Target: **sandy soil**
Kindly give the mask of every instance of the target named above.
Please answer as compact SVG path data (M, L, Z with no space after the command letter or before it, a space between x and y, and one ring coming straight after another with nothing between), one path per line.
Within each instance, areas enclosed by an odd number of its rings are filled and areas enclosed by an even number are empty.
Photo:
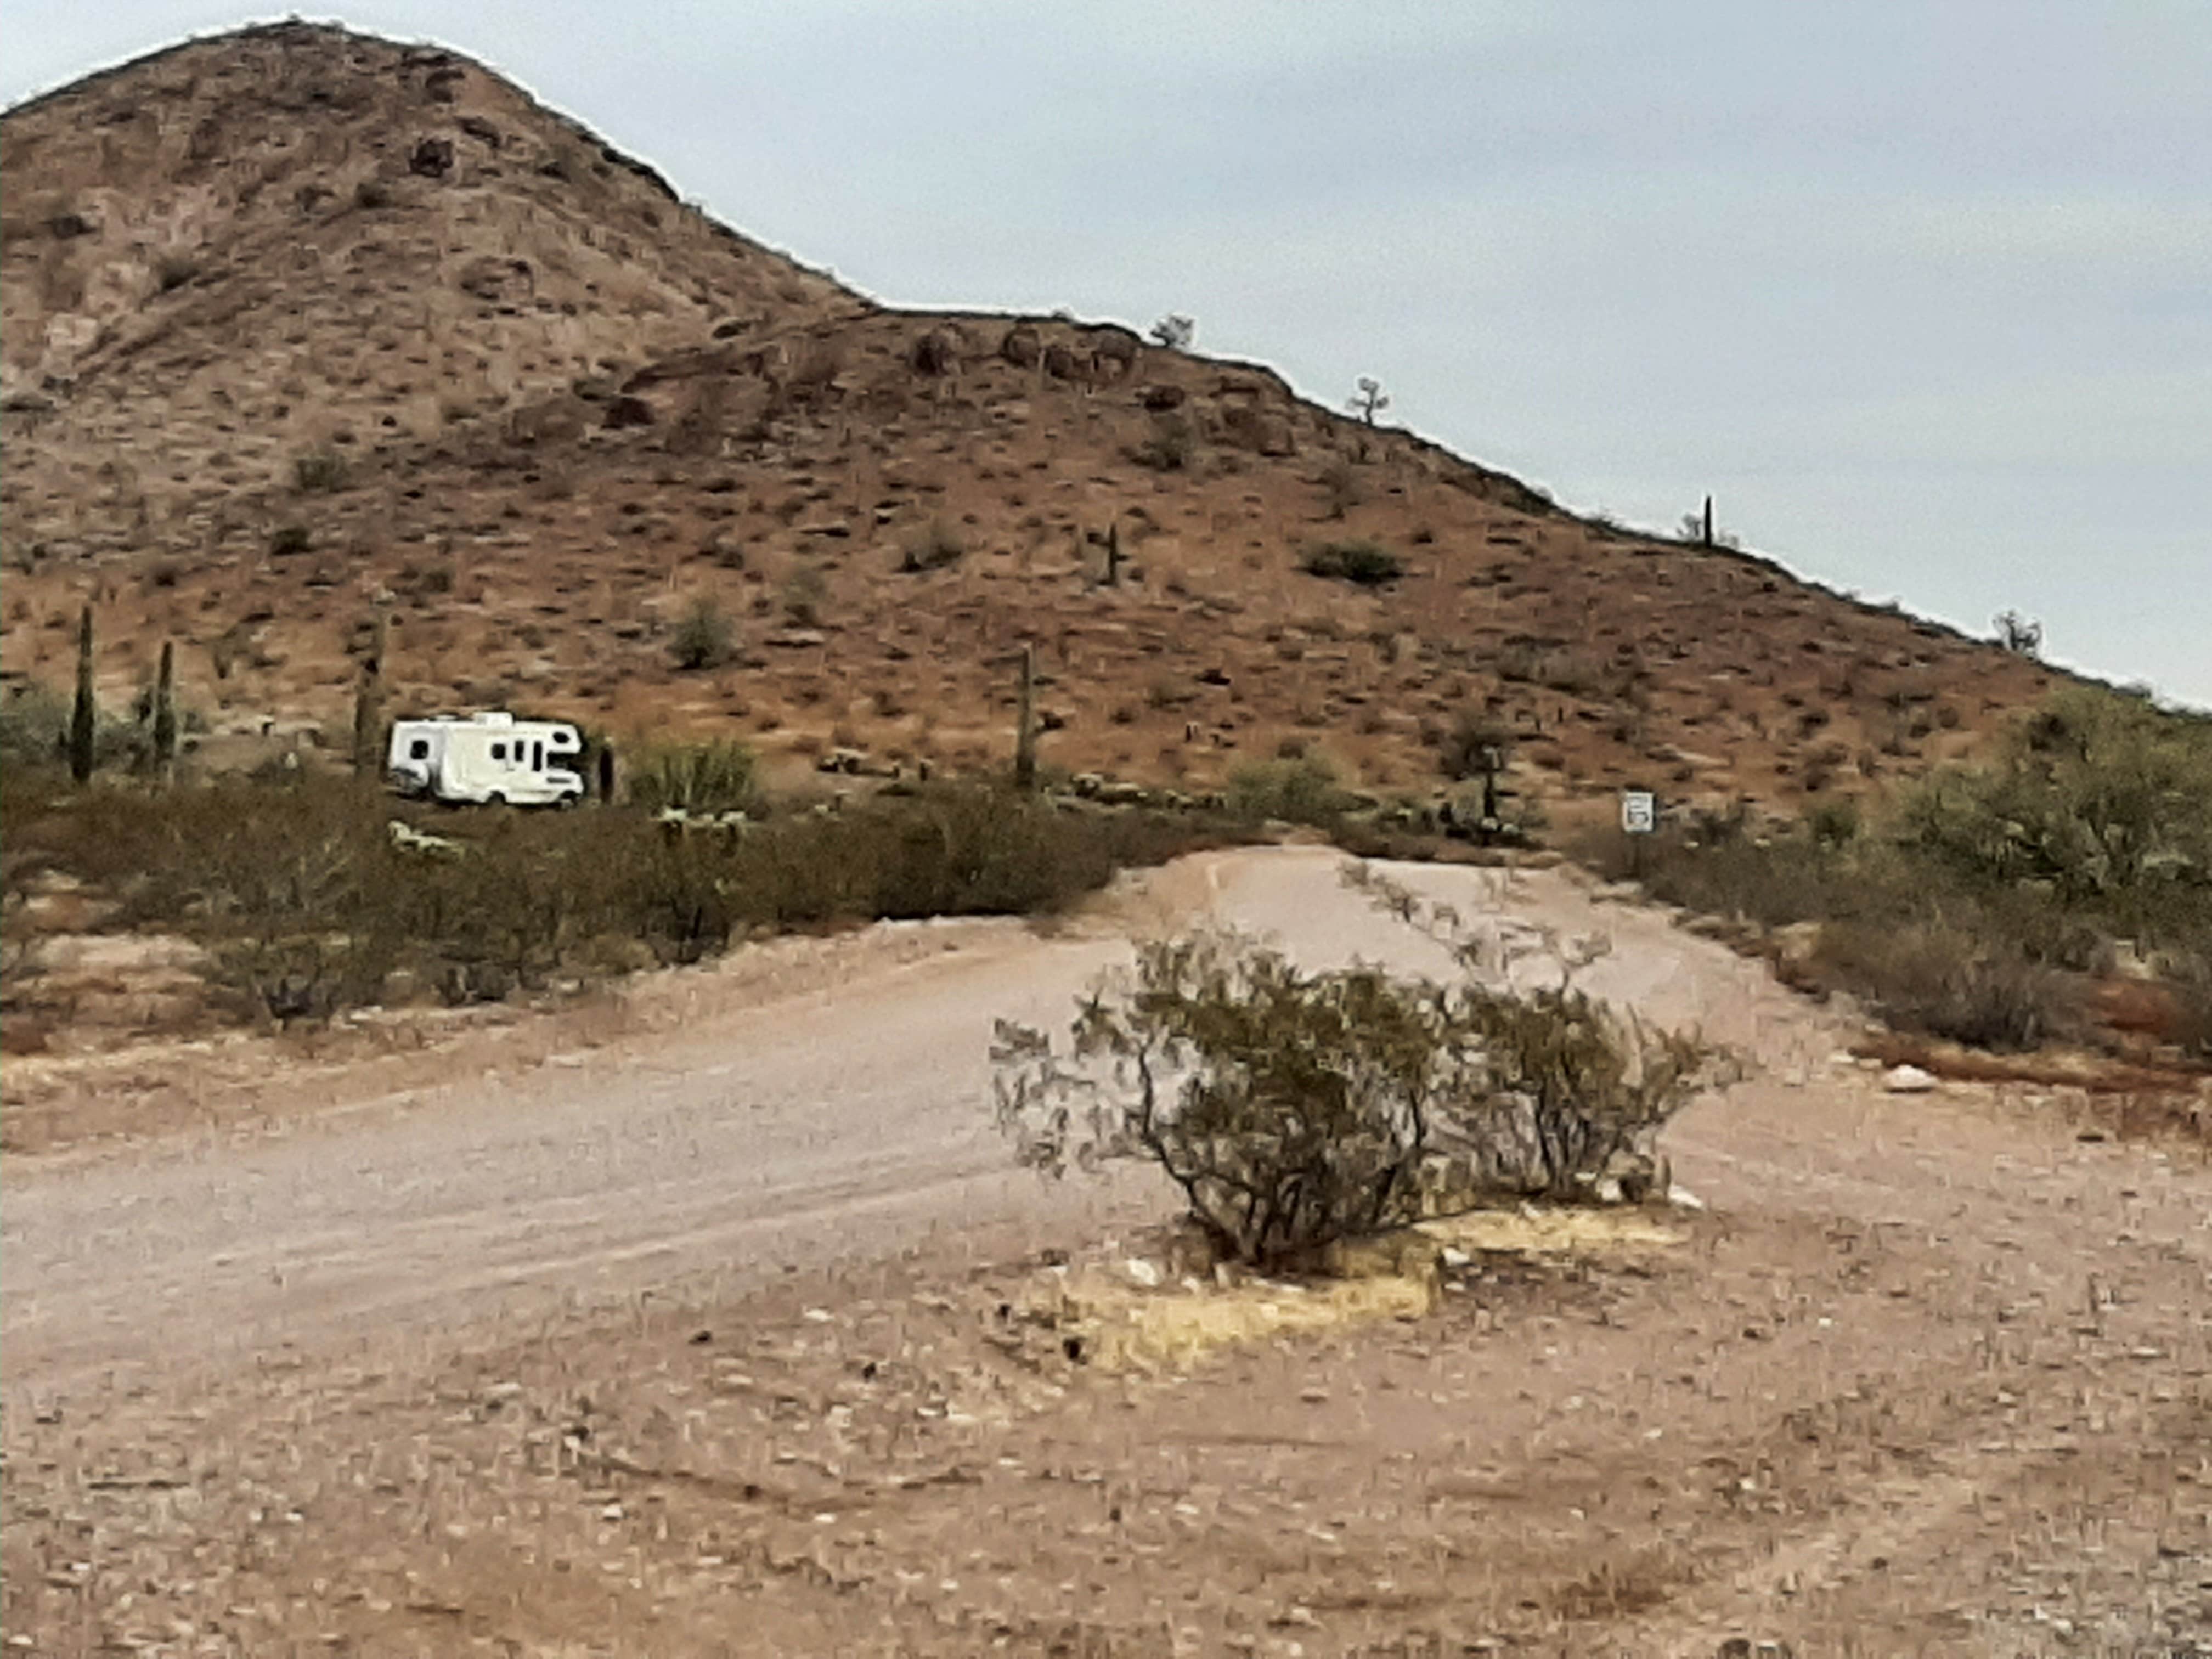
M983 1107L989 1018L1052 1018L1131 928L1212 912L1276 933L1305 956L1429 959L1337 885L1332 854L1289 848L1194 860L1059 938L975 924L845 943L836 982L791 994L695 976L689 1018L611 1032L540 1064L363 1100L333 1083L298 1111L9 1160L4 1222L8 1640L38 1652L1689 1654L2161 1654L2212 1651L2212 1176L2176 1152L2077 1139L2057 1115L1985 1088L1894 1097L1838 1054L1846 1032L1737 957L1547 873L1422 871L1413 878L1468 906L1613 939L1594 986L1667 1021L1697 1020L1759 1062L1755 1079L1687 1113L1669 1137L1677 1174L1710 1207L1669 1216L1676 1245L1563 1257L1481 1252L1450 1272L1431 1313L1238 1348L1160 1371L1111 1370L1035 1310L1067 1252L1112 1272L1163 1211L1149 1188L1045 1188L1010 1175Z

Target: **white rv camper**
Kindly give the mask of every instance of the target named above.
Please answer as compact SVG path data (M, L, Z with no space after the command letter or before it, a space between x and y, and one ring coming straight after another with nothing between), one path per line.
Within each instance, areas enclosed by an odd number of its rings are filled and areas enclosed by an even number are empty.
M445 803L566 806L580 799L585 786L580 769L584 748L577 727L564 722L517 720L508 713L480 713L464 720L447 716L394 722L387 759L387 779L404 793L430 797Z

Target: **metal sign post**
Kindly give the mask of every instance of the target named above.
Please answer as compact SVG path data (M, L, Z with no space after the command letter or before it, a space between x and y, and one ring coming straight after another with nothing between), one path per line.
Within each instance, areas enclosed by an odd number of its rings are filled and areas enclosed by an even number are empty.
M1638 789L1623 789L1620 799L1620 821L1622 831L1627 838L1628 867L1631 878L1641 881L1645 871L1647 839L1656 830L1657 817L1656 798L1651 791Z

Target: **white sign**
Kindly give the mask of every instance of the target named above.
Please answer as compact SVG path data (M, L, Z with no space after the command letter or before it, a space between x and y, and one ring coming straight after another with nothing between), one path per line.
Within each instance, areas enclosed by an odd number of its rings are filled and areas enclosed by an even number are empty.
M1624 831L1632 834L1647 834L1655 831L1656 824L1656 806L1655 795L1650 791L1627 790L1621 793L1621 825Z

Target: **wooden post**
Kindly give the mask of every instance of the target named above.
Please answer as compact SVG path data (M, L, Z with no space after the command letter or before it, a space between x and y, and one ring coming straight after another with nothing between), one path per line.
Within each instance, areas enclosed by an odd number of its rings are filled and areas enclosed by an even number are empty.
M1018 724L1013 775L1014 787L1027 793L1036 787L1036 741L1034 696L1035 653L1033 645L1024 644L1021 652L1018 706Z

